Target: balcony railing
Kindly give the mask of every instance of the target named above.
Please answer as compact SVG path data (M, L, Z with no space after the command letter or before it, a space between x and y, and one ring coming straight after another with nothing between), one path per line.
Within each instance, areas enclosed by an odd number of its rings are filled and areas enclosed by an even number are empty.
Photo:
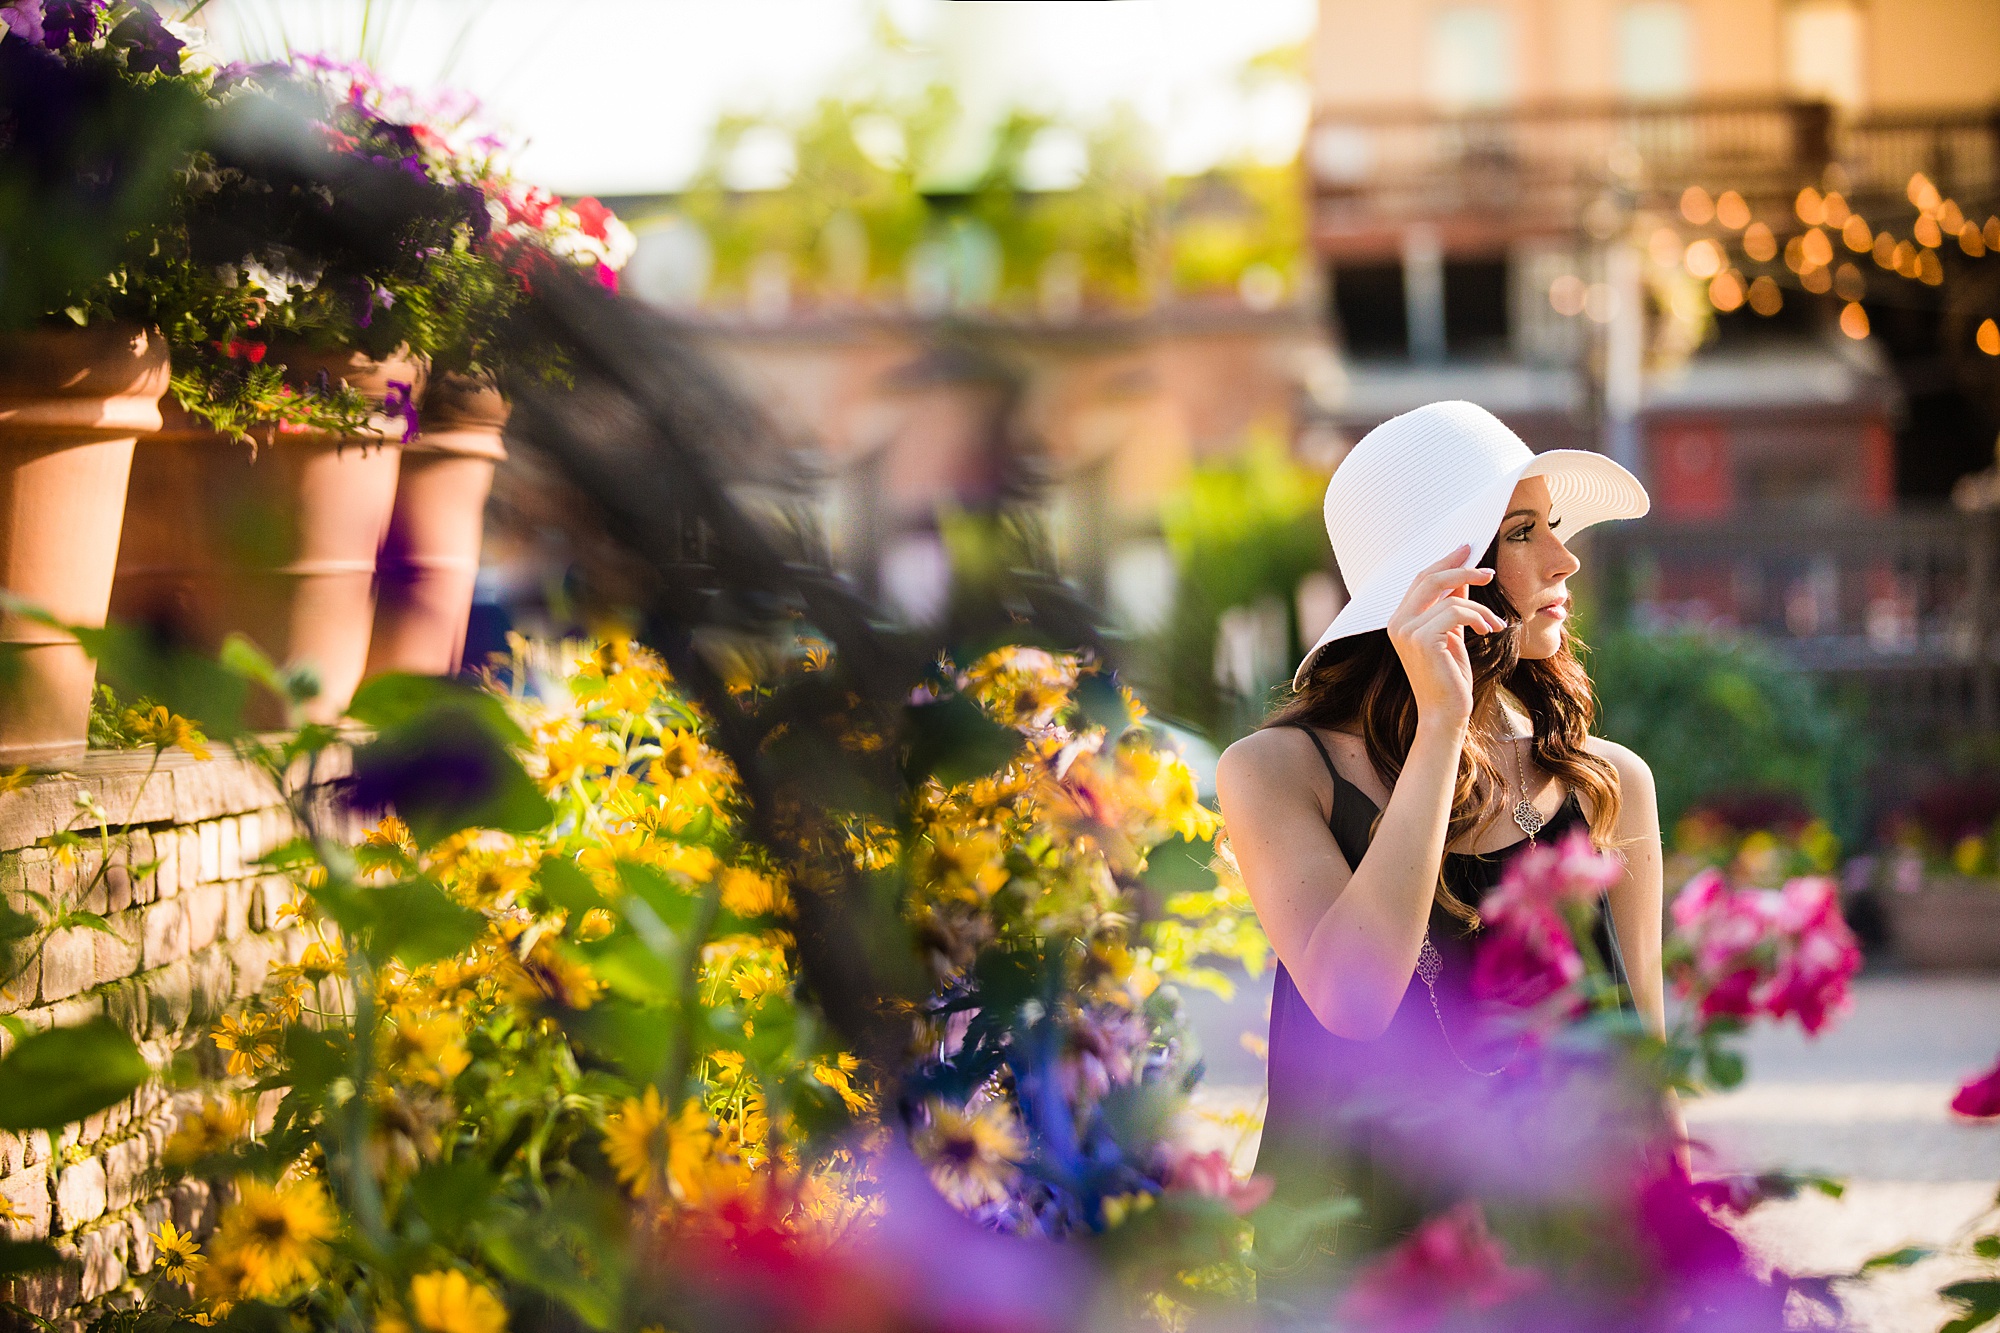
M1608 101L1551 103L1443 114L1428 108L1323 108L1316 116L1307 151L1322 228L1438 215L1536 215L1575 222L1587 200L1613 181L1657 203L1672 202L1689 183L1736 190L1748 197L1787 199L1803 184L1824 185L1823 172L1834 162L1846 172L1849 198L1902 197L1913 172L1925 171L1949 194L1980 200L2000 189L2000 110L1840 119L1827 104L1766 98L1734 98L1665 103Z
M1716 521L1671 523L1651 520L1593 530L1591 560L1611 619L1644 628L1698 627L1753 636L1800 670L1862 687L1872 723L1888 734L1912 736L2000 730L2000 514L1936 508L1875 515L1801 516L1749 514Z

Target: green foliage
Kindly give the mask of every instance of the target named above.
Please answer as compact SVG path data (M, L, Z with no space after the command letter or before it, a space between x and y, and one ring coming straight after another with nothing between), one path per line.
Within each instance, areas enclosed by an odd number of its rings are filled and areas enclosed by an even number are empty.
M1669 830L1703 798L1756 790L1792 793L1828 821L1848 846L1858 845L1864 833L1859 776L1865 753L1857 725L1849 711L1808 678L1789 671L1756 646L1685 633L1658 635L1618 630L1607 635L1589 652L1587 664L1601 704L1599 734L1633 748L1650 765L1657 783L1663 828Z
M1294 593L1306 574L1329 568L1331 557L1320 513L1325 478L1291 460L1276 436L1261 435L1238 457L1196 468L1162 510L1162 524L1177 562L1178 590L1175 606L1148 677L1162 712L1208 728L1217 741L1234 740L1236 727L1254 723L1255 718L1226 718L1212 665L1222 612L1269 596L1285 607L1294 651L1300 651Z
M130 1037L107 1021L99 1019L75 1027L51 1029L23 1037L0 1063L0 1129L19 1131L35 1129L55 1130L110 1106L128 1096L150 1077L152 1072Z

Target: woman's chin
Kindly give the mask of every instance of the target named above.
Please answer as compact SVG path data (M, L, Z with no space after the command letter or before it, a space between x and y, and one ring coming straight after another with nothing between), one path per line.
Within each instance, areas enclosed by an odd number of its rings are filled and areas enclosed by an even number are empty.
M1563 639L1562 625L1557 621L1542 625L1530 622L1519 637L1518 656L1521 660L1539 660L1553 657L1560 650ZM1547 619L1539 616L1535 620Z

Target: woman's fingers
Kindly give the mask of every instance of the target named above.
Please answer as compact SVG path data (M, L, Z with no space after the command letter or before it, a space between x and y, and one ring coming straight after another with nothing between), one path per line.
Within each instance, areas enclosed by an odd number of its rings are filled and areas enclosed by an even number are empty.
M1419 573L1414 579L1398 611L1399 616L1419 614L1436 604L1439 598L1470 585L1489 583L1494 576L1494 570L1482 567L1465 567L1460 563L1471 547L1462 544L1450 556Z
M1470 628L1481 633L1499 632L1506 628L1506 621L1495 612L1465 597L1447 597L1429 610L1410 629L1411 637L1426 638L1456 627Z

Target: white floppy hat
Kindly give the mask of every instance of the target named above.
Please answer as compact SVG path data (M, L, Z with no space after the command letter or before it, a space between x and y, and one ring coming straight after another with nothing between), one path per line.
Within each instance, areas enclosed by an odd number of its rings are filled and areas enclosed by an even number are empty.
M1642 517L1649 509L1648 495L1633 474L1601 453L1557 449L1537 455L1492 413L1468 401L1435 402L1391 419L1366 434L1337 467L1325 494L1324 515L1335 558L1351 598L1301 661L1293 681L1298 687L1319 650L1336 639L1384 628L1417 574L1461 545L1469 545L1468 567L1478 560L1495 537L1516 483L1527 477L1544 476L1564 535L1604 520Z

